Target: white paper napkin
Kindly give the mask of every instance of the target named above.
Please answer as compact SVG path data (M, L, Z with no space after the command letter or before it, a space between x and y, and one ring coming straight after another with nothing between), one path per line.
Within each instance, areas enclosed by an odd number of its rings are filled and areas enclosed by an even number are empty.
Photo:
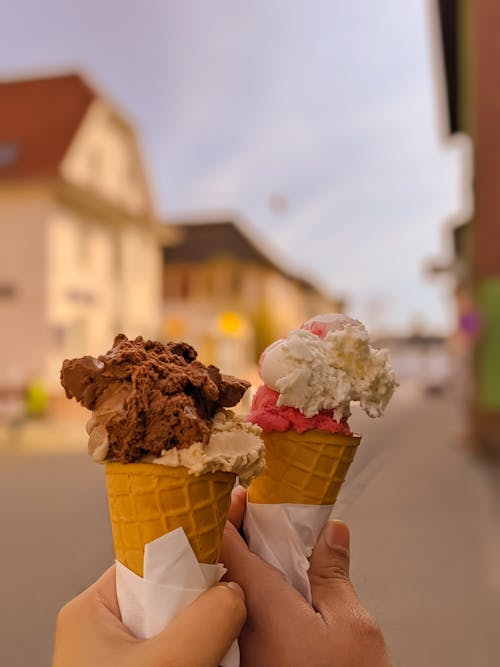
M290 584L310 603L312 602L310 585L307 573L309 568L309 558L322 528L330 516L333 505L271 504L247 503L244 525L244 529L250 550L260 556L283 573Z
M144 561L144 576L140 577L116 560L116 574L117 596L123 622L136 637L149 638L159 633L178 613L192 602L202 593L219 581L226 571L222 564L199 564L183 529L179 528L147 544L145 548ZM236 640L221 663L221 667L239 667L239 648Z

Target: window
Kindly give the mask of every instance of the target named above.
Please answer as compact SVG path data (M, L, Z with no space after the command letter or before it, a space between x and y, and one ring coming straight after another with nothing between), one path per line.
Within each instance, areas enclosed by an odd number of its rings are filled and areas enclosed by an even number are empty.
M184 268L176 268L173 270L171 269L164 272L164 299L181 299L185 300L191 295L190 285L190 281L188 273Z
M230 292L231 296L235 297L239 297L241 295L242 287L242 278L241 269L235 268L230 274L230 278L229 282L230 286Z
M53 346L58 350L64 349L66 343L67 333L66 328L62 325L54 325L52 328L52 336Z
M83 220L75 220L74 228L75 250L75 258L79 267L84 267L88 264L90 245L90 225Z
M190 295L190 283L189 276L187 270L180 275L180 295L182 299L187 300Z
M93 293L78 289L71 288L66 291L66 298L71 301L79 303L84 305L88 305L92 304L96 301L96 297Z

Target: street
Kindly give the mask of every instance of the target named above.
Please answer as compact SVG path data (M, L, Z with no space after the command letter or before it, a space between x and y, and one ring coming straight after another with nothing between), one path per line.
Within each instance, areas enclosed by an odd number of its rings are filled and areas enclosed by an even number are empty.
M462 425L458 413L448 401L436 398L429 399L403 394L380 423L366 424L366 446L373 432L373 444L385 448L365 484L346 492L349 497L342 515L352 528L352 578L362 599L383 628L395 667L493 667L499 664L500 648L499 626L500 612L500 508L495 483L496 472L473 461L461 446Z
M497 667L500 653L500 568L499 506L494 477L499 473L471 459L461 445L462 426L458 412L447 397L426 397L414 387L402 387L383 420L370 420L357 414L352 419L353 428L363 434L362 444L333 514L347 520L352 532L351 576L360 596L383 629L395 667ZM50 666L56 610L90 583L112 562L112 546L107 512L103 469L88 459L82 433L82 452L10 452L3 444L3 463L0 473L0 507L3 536L1 662L6 667Z

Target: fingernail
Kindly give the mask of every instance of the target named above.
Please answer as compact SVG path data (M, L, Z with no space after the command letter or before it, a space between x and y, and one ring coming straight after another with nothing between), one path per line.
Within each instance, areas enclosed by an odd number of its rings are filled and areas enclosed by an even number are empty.
M240 585L235 582L223 582L223 585L227 586L229 588L237 593L243 600L245 599L245 595L243 590Z
M349 531L347 525L341 521L335 520L328 522L325 531L325 541L330 548L336 548L340 547L349 551Z
M233 488L231 494L232 499L237 499L246 497L247 490L246 492L246 490L243 486L239 485Z

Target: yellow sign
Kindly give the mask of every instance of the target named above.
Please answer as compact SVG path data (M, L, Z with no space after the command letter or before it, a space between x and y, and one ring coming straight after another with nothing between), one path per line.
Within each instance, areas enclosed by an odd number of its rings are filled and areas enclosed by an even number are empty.
M220 314L217 322L220 332L228 336L235 337L239 337L243 334L244 324L243 320L238 314L228 311Z

